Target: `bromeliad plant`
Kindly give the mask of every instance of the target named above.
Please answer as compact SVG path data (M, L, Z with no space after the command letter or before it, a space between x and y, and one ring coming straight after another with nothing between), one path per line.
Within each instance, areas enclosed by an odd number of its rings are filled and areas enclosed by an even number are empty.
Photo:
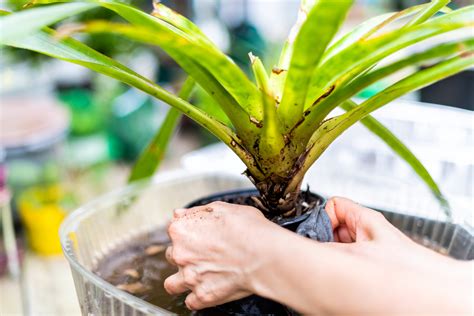
M456 30L473 26L474 5L453 11L445 7L450 0L436 0L401 11L371 18L336 40L335 37L352 4L352 0L303 0L297 22L285 44L278 64L269 71L258 57L250 55L255 82L251 80L190 21L157 2L151 14L115 0L91 0L79 2L57 4L34 8L11 14L4 12L0 19L1 43L38 52L84 66L133 86L167 103L172 107L162 127L138 161L130 177L132 181L149 177L155 171L181 113L186 115L211 132L235 152L247 167L246 174L260 191L262 208L274 215L292 216L294 212L302 180L306 172L336 138L359 120L405 160L426 183L442 203L446 203L437 185L420 162L401 141L369 114L406 93L423 87L473 66L474 38L453 40L398 59L388 58L399 51L421 41ZM70 37L73 32L98 33L114 33L136 41L161 47L180 65L189 76L178 95L168 92L150 80ZM70 25L55 31L45 26L97 7L103 7L121 16L128 23L115 23L104 21L92 21L79 25ZM194 106L188 101L195 83L201 86L220 106L231 124L223 124L209 113ZM409 67L428 66L409 75L359 104L351 100L354 95L374 83ZM344 114L332 117L328 115L337 107L344 109ZM55 2L47 0L39 0L32 5Z

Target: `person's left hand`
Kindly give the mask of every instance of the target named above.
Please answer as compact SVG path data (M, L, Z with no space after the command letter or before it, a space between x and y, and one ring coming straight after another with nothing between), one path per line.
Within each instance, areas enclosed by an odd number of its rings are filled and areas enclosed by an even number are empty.
M185 301L188 308L195 310L218 305L250 295L253 291L251 281L251 275L264 265L265 256L255 253L260 248L254 246L265 236L270 236L267 230L282 229L266 219L258 209L252 207L241 206L220 202L215 202L210 204L189 209L178 209L174 211L174 217L168 229L169 235L173 245L166 250L166 256L169 262L178 266L179 271L165 280L164 287L169 294L177 294L191 290Z

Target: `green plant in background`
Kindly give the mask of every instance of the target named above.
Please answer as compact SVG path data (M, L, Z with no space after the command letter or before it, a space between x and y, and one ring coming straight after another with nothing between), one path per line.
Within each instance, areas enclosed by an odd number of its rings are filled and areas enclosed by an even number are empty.
M473 25L474 5L453 11L446 8L448 0L437 0L401 11L371 18L337 40L334 39L352 4L352 0L341 0L335 5L333 0L303 0L298 20L284 46L279 63L269 72L258 57L250 55L255 82L250 79L190 21L157 2L151 15L116 0L93 0L85 2L60 4L35 8L2 17L0 23L2 44L35 51L60 59L81 65L124 82L162 100L172 106L162 127L137 162L130 177L131 181L150 177L158 165L179 117L183 113L211 132L233 150L247 167L246 174L259 190L263 207L273 214L293 215L302 180L306 172L336 138L355 123L360 121L405 160L424 181L443 204L447 204L435 182L420 162L401 141L369 114L406 93L423 87L471 67L474 63L473 51L474 38L453 40L381 65L382 60L409 46L429 38ZM162 47L190 76L177 96L128 68L70 37L73 32L118 34L136 41ZM64 27L57 31L45 27L68 17L97 7L103 7L121 16L127 22L90 21L84 24ZM431 66L409 75L359 104L351 100L354 95L376 82L406 68L427 64ZM204 89L223 110L231 124L226 124L188 102L194 82ZM337 107L344 109L344 114L332 117L328 115ZM433 17L439 11L447 13ZM51 2L40 0L36 4Z

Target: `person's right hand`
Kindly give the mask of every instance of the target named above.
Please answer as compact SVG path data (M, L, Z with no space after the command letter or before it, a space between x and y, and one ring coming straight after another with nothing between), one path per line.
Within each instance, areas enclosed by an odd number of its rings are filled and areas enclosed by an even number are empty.
M276 257L289 259L275 260L274 266L268 269L265 275L257 277L256 288L259 294L284 303L305 314L336 315L468 315L472 312L470 302L472 287L469 277L472 264L454 260L419 245L414 242L393 226L378 212L359 205L350 200L336 197L327 201L326 210L331 220L336 243L319 243L300 237L299 241L289 235L286 249L274 251ZM279 272L279 278L275 278L275 271Z
M388 222L382 214L378 212L360 205L348 199L335 197L328 200L325 209L331 221L335 240L336 242L345 243L358 243L368 241L383 243L386 247L388 243L403 244L403 247L416 245L405 235Z

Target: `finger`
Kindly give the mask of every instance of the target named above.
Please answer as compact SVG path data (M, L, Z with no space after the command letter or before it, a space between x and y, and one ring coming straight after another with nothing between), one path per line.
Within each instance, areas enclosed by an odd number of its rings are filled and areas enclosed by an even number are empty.
M182 208L178 208L173 210L173 217L177 219L178 218L180 218L186 214L187 210L187 209Z
M165 290L171 295L173 295L180 294L189 290L185 284L181 269L178 272L170 276L165 280L164 285Z
M173 246L168 246L165 252L165 256L168 262L171 264L176 266L177 265L174 259L173 258Z
M334 230L334 235L338 237L336 238L337 242L346 243L354 242L355 241L350 234L349 230L348 230L347 226L344 225L340 226Z
M206 307L203 302L200 301L197 297L195 293L191 292L186 298L185 301L186 307L191 310L198 310L202 309Z
M341 225L347 224L347 218L349 213L360 212L359 208L361 208L361 206L348 199L338 197L334 197L329 199L326 205L325 209L331 221L333 229L335 229Z
M189 294L186 298L185 303L188 309L194 310L198 310L223 304L228 302L237 300L243 298L252 294L252 293L245 291L226 288L221 288L219 292L226 293L231 293L233 294L223 296L215 294L215 291L210 291L206 289L205 284L201 283L198 287L194 288L193 292Z
M326 205L326 211L331 221L333 228L335 231L340 227L346 227L346 229L341 230L341 234L339 234L339 239L348 240L349 235L351 240L368 240L372 239L374 235L379 228L383 221L383 217L378 212L364 207L348 199L337 197L329 199ZM385 224L389 224L385 220Z

